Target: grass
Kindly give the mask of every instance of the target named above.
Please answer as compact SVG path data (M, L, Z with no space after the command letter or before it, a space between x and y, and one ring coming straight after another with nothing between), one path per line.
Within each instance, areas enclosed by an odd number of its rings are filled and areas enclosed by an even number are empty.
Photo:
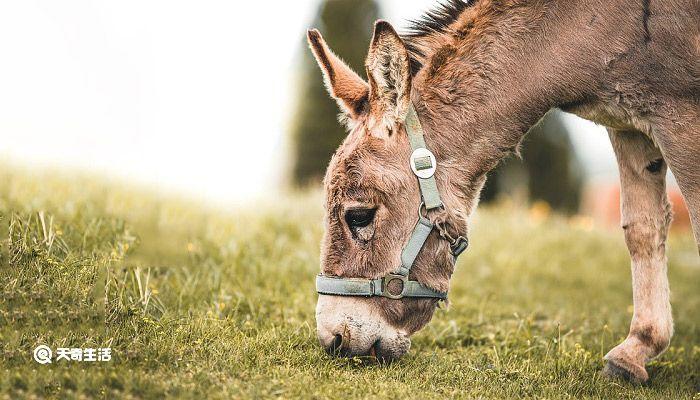
M358 359L330 359L317 345L315 337L313 276L317 273L322 207L319 193L298 194L244 211L226 212L91 178L30 173L12 169L0 171L0 356L0 398L160 398L164 396L192 398L448 398L629 398L639 399L700 398L700 265L690 232L672 236L669 258L676 332L671 349L649 366L651 381L640 387L601 378L602 356L625 336L631 315L631 290L629 262L621 233L591 228L585 221L552 215L537 207L529 210L506 204L480 210L473 223L470 250L460 259L447 309L438 310L430 325L414 337L411 353L400 361L384 367ZM42 366L31 360L32 349L40 343L55 347L112 347L111 362L55 362Z

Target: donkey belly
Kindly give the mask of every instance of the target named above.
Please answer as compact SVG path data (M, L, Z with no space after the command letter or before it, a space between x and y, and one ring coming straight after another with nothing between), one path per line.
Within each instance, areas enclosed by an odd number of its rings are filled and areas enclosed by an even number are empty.
M574 114L580 117L604 126L618 130L637 131L642 132L651 138L651 123L648 119L641 116L637 116L635 110L621 106L619 103L609 102L598 102L596 103L588 103L564 108L563 110Z

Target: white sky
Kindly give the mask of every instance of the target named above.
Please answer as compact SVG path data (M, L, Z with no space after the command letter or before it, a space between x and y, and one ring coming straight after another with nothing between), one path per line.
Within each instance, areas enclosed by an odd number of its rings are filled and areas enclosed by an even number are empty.
M258 2L244 1L29 0L23 1L0 0L0 161L44 167L63 166L108 174L141 184L152 185L217 202L250 201L275 189L285 153L283 147L293 94L294 70L300 42L314 14L317 0L267 1L265 10L258 10ZM594 127L591 135L577 135L574 140L586 150L583 155L588 161L609 168L612 155L606 136ZM398 27L430 6L435 0L390 0L383 2L385 17Z

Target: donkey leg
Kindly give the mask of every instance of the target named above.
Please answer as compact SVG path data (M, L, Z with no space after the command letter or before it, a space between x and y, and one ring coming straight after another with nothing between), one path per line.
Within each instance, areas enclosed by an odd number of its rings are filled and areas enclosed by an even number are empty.
M700 156L700 112L681 126L670 129L656 135L656 142L660 147L669 166L674 175L685 200L690 216L696 242L700 253L700 164L698 160Z
M609 376L620 376L636 382L646 381L648 377L645 367L646 363L663 352L667 348L673 332L665 249L666 238L672 215L665 187L666 166L660 151L647 136L639 132L610 130L610 136L618 162L621 180L621 221L632 262L634 312L628 337L605 356L607 363L604 373Z

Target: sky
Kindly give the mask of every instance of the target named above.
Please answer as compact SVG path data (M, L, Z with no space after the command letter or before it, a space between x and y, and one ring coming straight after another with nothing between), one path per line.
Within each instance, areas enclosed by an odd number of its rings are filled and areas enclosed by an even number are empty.
M295 71L302 39L314 16L317 0L265 2L267 9L259 10L253 1L77 0L34 0L20 1L0 0L0 112L0 161L43 168L67 168L114 176L129 182L148 185L219 203L252 201L275 192L286 161L285 140L293 103ZM585 163L605 173L614 163L611 147L602 128L572 117L569 122L577 132L573 138ZM435 0L387 0L382 3L384 17L400 29L407 19L418 17Z

